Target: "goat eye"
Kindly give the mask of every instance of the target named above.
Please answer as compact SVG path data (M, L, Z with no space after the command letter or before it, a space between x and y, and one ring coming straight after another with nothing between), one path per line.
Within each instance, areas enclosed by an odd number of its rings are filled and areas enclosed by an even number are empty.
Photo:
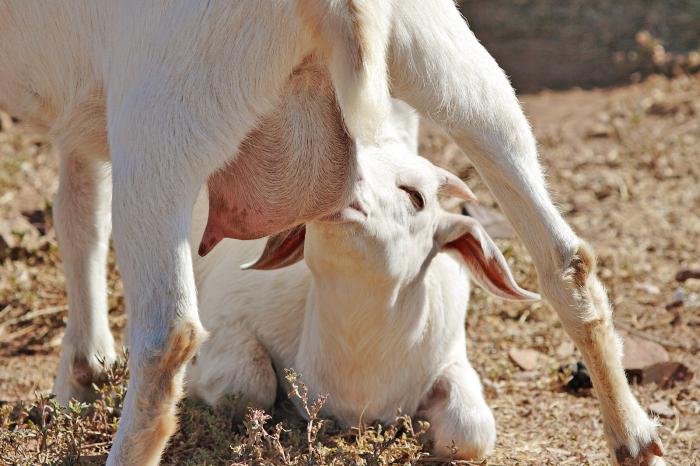
M399 190L400 189L407 193L412 204L415 209L419 211L425 207L425 201L424 197L421 192L411 187L405 186L399 186Z

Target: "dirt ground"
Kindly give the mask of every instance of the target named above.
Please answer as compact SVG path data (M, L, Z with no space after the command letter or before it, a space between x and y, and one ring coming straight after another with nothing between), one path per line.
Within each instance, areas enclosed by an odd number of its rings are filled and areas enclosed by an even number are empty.
M607 90L548 92L521 97L541 146L541 158L553 196L573 228L593 246L599 257L599 273L609 291L618 327L644 341L657 341L667 350L670 360L684 363L697 376L665 390L653 384L633 387L644 407L664 405L668 411L658 422L670 465L699 464L700 424L700 279L676 280L680 270L700 270L700 75L672 79L653 77L635 85ZM608 464L607 453L597 402L589 390L567 393L559 367L579 361L554 312L545 304L513 304L495 299L475 290L467 322L470 358L481 375L498 424L499 441L487 464L523 465ZM0 401L30 400L35 392L50 391L67 312L60 257L51 223L51 200L57 185L55 157L45 139L25 132L6 115L2 115L0 137L0 236L0 317ZM464 176L485 205L493 205L487 189L454 144L427 123L421 134L421 152ZM531 289L538 288L532 263L518 239L500 241L520 283ZM110 317L116 333L124 324L121 288L113 262L110 266ZM508 352L530 349L539 352L532 369L525 371L512 362Z

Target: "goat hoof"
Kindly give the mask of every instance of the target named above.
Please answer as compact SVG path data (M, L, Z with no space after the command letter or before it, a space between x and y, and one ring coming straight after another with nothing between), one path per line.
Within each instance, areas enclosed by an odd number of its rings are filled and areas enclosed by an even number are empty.
M662 442L658 438L654 438L640 449L636 456L632 456L628 448L624 446L616 449L615 452L617 463L621 466L665 466L666 464L662 457L664 455Z
M98 384L104 381L105 372L105 368L112 364L116 357L112 355L104 358L104 367L99 363L90 364L87 356L76 355L71 358L67 357L62 359L58 369L54 386L52 391L61 405L66 406L72 398L73 399L84 402L90 402L95 400L97 394L92 384Z

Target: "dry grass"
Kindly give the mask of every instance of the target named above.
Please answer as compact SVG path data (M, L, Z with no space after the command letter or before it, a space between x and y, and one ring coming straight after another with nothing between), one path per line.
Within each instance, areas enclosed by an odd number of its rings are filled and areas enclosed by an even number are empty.
M268 465L351 465L415 464L426 459L422 439L429 425L398 414L395 422L387 426L367 426L360 430L341 431L331 421L320 419L317 414L325 401L324 396L310 402L306 387L295 372L288 371L287 380L292 388L289 399L299 399L309 421L292 415L291 401L283 402L274 417L258 409L250 408L242 424L233 423L225 403L215 408L188 399L180 407L180 429L172 439L162 461L164 465L197 464ZM99 464L105 461L115 431L126 392L127 371L123 360L107 371L106 382L97 388L97 399L90 404L74 401L62 408L51 395L37 395L33 402L6 404L0 407L0 463L5 464Z
M21 402L3 405L0 409L0 463L5 464L83 464L91 459L99 458L107 454L117 427L119 416L126 391L125 387L127 375L126 365L121 362L107 370L106 382L99 387L95 387L98 391L97 399L91 403L82 403L74 400L66 407L61 407L51 395L38 395L32 403Z
M600 272L616 308L616 321L624 327L665 343L672 359L683 362L696 374L700 373L700 280L675 281L677 271L700 268L700 75L674 79L652 78L638 85L599 91L568 91L522 97L540 143L542 159L554 197L571 224L599 252ZM104 389L95 406L76 405L63 412L43 397L33 405L18 403L50 388L65 320L65 293L51 217L51 197L56 185L55 162L44 140L23 132L4 116L0 133L0 232L8 245L0 244L0 399L7 401L0 412L0 451L2 463L75 462L79 454L83 461L103 459L118 414L119 382ZM495 452L488 459L488 464L607 464L607 455L597 403L589 391L573 395L563 390L559 366L577 361L579 353L562 351L567 338L554 312L546 304L527 305L502 302L475 291L467 324L470 357L483 379L487 396L497 419L499 435ZM244 426L233 426L224 409L215 410L187 400L182 407L181 427L164 459L171 464L289 463L308 464L324 461L328 464L377 464L422 462L419 424L400 417L394 426L361 431L340 431L328 421L311 426L318 431L309 443L308 425L288 416L282 406L269 421L264 413L252 411ZM699 464L695 452L700 441L700 386L696 379L663 391L651 385L633 388L644 406L660 400L671 406L675 416L661 419L661 432L670 465ZM492 198L455 146L439 132L427 126L422 132L422 152L466 177L479 197L488 204ZM537 289L533 266L519 241L500 242L521 284ZM110 265L110 318L116 333L124 324L121 290L115 267ZM543 354L540 366L531 371L521 371L506 356L511 348L535 349ZM667 307L679 287L686 298L681 306ZM37 211L29 216L38 229L20 214L24 211ZM52 422L41 421L50 413Z

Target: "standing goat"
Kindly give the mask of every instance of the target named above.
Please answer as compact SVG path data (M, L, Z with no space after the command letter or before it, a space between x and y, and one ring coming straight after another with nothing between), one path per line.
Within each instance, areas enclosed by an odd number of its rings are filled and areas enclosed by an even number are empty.
M48 132L60 154L60 185L55 204L55 222L64 261L69 303L69 316L55 388L60 401L89 397L91 383L100 372L99 358L112 362L115 352L107 321L105 266L111 228L125 290L131 360L129 390L108 464L155 464L175 426L175 405L181 394L183 368L206 335L199 321L189 242L192 209L201 186L209 179L210 213L200 250L204 255L223 237L249 238L265 236L336 211L348 204L356 177L356 148L371 141L389 105L389 91L443 126L472 160L535 260L541 290L581 350L600 401L606 435L618 463L663 464L656 427L632 395L622 370L620 345L614 332L608 299L595 273L595 257L564 221L547 194L534 139L506 76L475 38L450 0L282 0L274 2L219 0L208 1L68 0L58 2L0 0L0 107ZM286 84L308 56L317 56L330 76L317 93L300 100L294 89L282 96Z
M412 149L397 141L358 152L358 166L363 179L356 185L350 206L332 215L261 241L225 241L204 258L194 260L201 320L211 334L187 370L188 391L214 405L227 395L241 396L235 417L248 402L269 409L274 403L282 370L291 366L302 373L312 396L330 394L323 411L347 426L366 420L392 421L399 409L408 415L420 414L428 419L436 455L450 456L452 446L458 459L480 458L492 448L496 436L494 419L484 399L479 378L467 359L464 325L470 277L492 294L509 299L538 299L536 295L517 287L506 261L481 225L470 217L447 213L440 208L437 195L441 192L472 200L469 189L455 176L410 153ZM200 238L207 217L204 198L195 206L193 240ZM267 271L244 271L238 267L249 261L247 268Z

